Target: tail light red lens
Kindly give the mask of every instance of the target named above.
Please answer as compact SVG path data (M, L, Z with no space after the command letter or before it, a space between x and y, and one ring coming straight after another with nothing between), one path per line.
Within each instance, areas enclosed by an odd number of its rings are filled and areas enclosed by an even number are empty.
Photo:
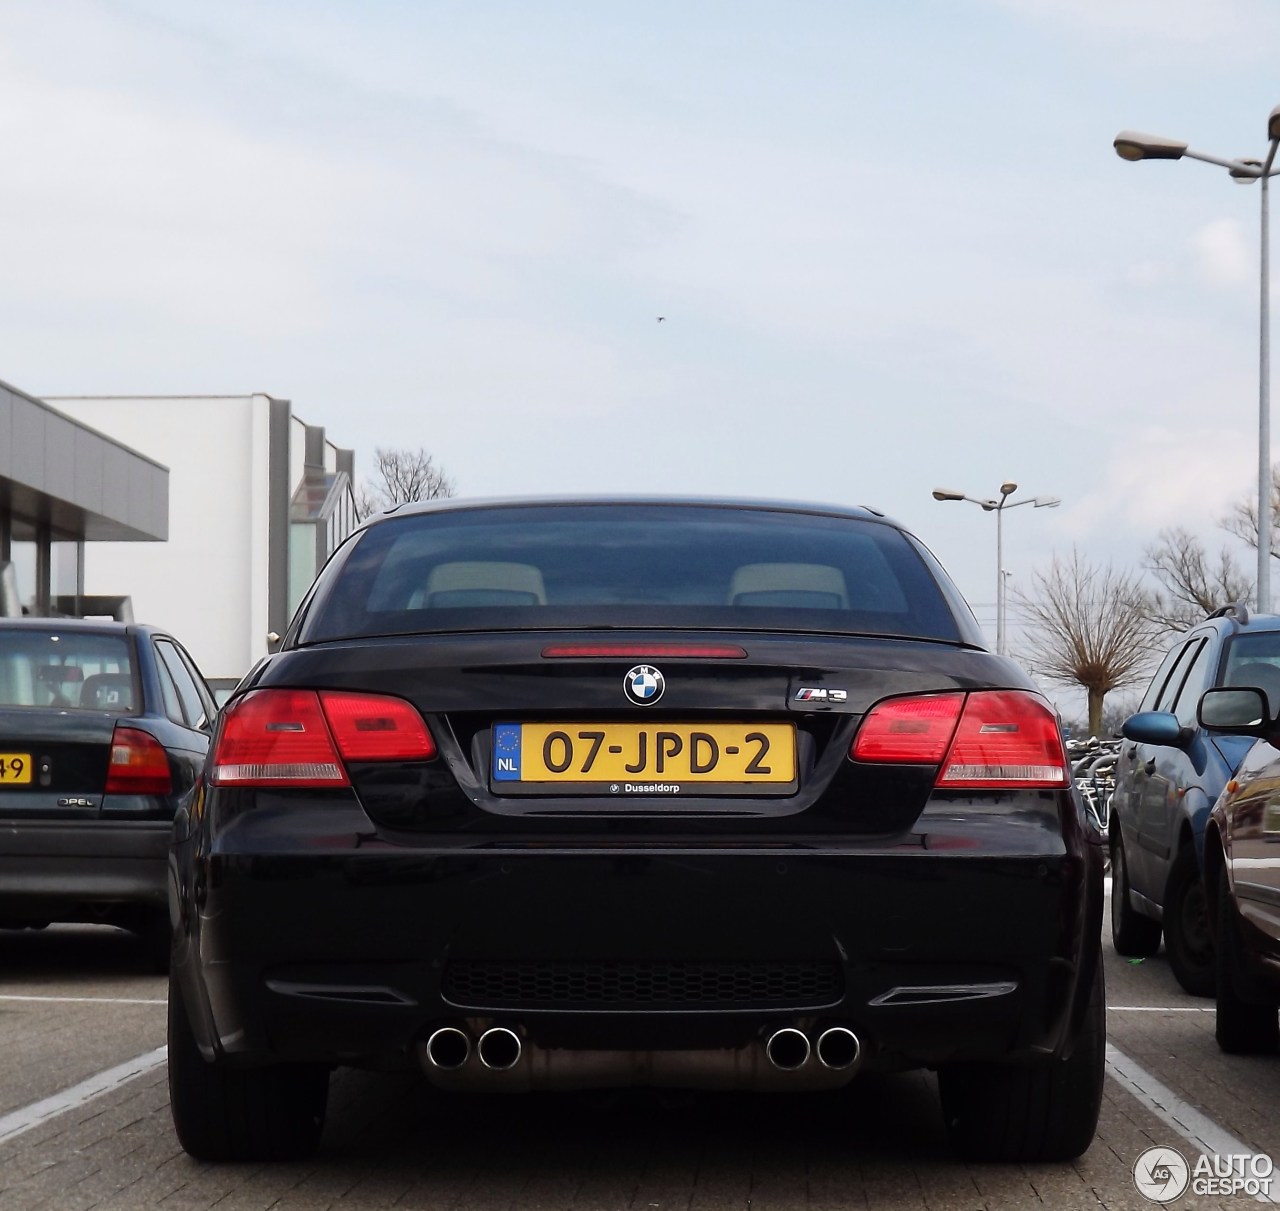
M164 748L156 738L141 729L116 725L112 739L105 788L106 794L151 795L166 795L172 792L172 780L168 757Z
M436 746L420 714L408 701L390 696L323 691L320 695L321 705L340 753L346 761L423 761L436 757Z
M323 715L318 694L312 690L269 689L250 692L224 710L210 771L210 781L218 786L263 785L306 787L344 787L350 784Z
M1017 787L1063 787L1068 785L1068 765L1058 720L1048 704L1035 695L1023 691L1009 690L970 693L954 740L936 785L940 788Z
M941 762L950 744L966 698L962 692L897 698L881 702L868 713L857 733L850 755L856 760L869 762L935 764Z
M224 710L215 744L209 780L219 786L345 787L351 785L343 761L427 760L436 755L435 743L416 709L404 700L380 695L293 689L266 689L250 692Z
M1048 705L1035 694L1018 690L994 690L894 698L878 704L867 714L851 748L851 758L865 762L939 764L938 789L1055 788L1068 785L1068 767L1057 718Z

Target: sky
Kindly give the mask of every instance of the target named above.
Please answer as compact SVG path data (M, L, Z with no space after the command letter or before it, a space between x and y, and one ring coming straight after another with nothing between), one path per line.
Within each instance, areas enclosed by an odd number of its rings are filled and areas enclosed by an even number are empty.
M475 0L4 0L0 5L0 378L35 395L272 393L369 467L375 447L428 448L466 496L603 491L733 494L873 505L905 523L937 553L986 625L994 623L995 519L970 504L933 501L935 486L989 498L1006 480L1063 504L1004 514L1004 564L1016 593L1059 553L1136 567L1162 527L1183 526L1219 544L1218 517L1257 485L1259 192L1198 161L1124 163L1110 145L1121 128L1175 136L1212 155L1261 157L1280 88L1273 66L1280 10L1271 0L790 0L649 0L645 3Z

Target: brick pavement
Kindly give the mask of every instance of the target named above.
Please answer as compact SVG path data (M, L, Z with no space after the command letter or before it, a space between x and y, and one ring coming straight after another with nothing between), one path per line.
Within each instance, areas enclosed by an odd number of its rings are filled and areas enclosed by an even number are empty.
M451 1211L533 1211L537 1209L738 1211L873 1208L967 1211L1002 1208L1148 1208L1129 1177L1136 1158L1152 1144L1180 1144L1172 1130L1109 1080L1097 1140L1073 1165L966 1166L947 1150L934 1081L927 1073L863 1077L844 1095L750 1097L641 1091L607 1094L443 1098L414 1076L341 1072L334 1077L329 1121L319 1156L307 1164L207 1166L182 1154L169 1123L165 1073L162 1067L0 1146L0 1211L287 1211L447 1208ZM1255 1146L1280 1153L1280 1059L1222 1057L1212 1039L1213 1013L1146 1012L1113 1011L1110 1035L1118 1047L1218 1123ZM162 1041L163 1009L129 1020L117 1008L44 1007L21 1038L30 1049L57 1045L66 1071L78 1071L107 1037L135 1050L108 1057L114 1063ZM1201 1010L1207 1003L1180 996L1162 960L1125 965L1106 949L1111 1003ZM0 1014L0 1044L14 1057L16 1015ZM1182 1198L1177 1208L1242 1207L1245 1202ZM55 1091L62 1070L53 1066L40 1096ZM37 1074L42 1067L34 1051L15 1059ZM106 1014L94 1030L91 1012ZM129 1026L114 1037L112 1022Z
M181 1154L169 1123L164 1070L159 1070L0 1147L0 1211L208 1211L296 1211L434 1208L468 1211L580 1208L598 1211L686 1208L690 1211L789 1211L800 1208L903 1208L948 1211L1027 1207L1120 1209L1146 1207L1128 1176L1135 1158L1153 1143L1171 1143L1170 1130L1109 1081L1097 1142L1086 1156L1070 1165L965 1166L946 1151L933 1079L921 1074L868 1078L848 1096L738 1098L709 1094L667 1096L644 1091L623 1094L441 1099L413 1077L344 1073L335 1076L332 1112L320 1156L301 1165L201 1165ZM1178 1208L1233 1205L1186 1197Z

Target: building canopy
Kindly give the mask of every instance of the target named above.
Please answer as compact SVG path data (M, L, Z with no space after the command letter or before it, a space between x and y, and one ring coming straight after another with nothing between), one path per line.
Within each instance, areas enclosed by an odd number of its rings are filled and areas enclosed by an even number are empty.
M0 564L9 565L15 543L35 543L36 582L34 598L38 612L46 612L50 601L49 550L52 542L121 541L163 541L168 538L169 473L166 467L15 388L0 381Z

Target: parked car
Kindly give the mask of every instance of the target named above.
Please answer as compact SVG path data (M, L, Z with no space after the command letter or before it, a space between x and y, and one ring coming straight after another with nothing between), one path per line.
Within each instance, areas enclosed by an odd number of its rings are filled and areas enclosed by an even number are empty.
M1212 810L1205 841L1205 882L1212 891L1210 913L1217 943L1216 1036L1221 1049L1229 1053L1274 1052L1280 1044L1280 922L1275 909L1280 900L1280 864L1276 856L1280 833L1280 734L1280 695L1259 689L1210 689L1199 707L1202 724L1211 731L1228 730L1257 738Z
M1094 1138L1104 1067L1101 846L1071 785L1058 717L1016 663L988 651L964 601L918 539L875 511L745 502L568 499L424 503L371 518L331 557L280 646L243 681L218 717L200 792L174 829L175 945L169 992L169 1076L173 1119L183 1148L205 1160L296 1157L317 1147L332 1066L417 1067L442 1090L511 1090L644 1084L728 1089L835 1090L865 1071L936 1067L950 1137L966 1157L1039 1160L1076 1157Z
M153 627L113 622L39 618L0 618L0 928L40 927L53 922L103 922L134 931L145 939L157 962L167 964L169 949L167 858L173 817L192 792L208 748L212 700L195 665L175 638Z
M1121 725L1125 740L1116 766L1109 835L1112 859L1111 930L1116 952L1133 957L1156 955L1163 935L1171 970L1183 988L1192 995L1213 996L1215 988L1214 948L1202 876L1204 835L1211 808L1252 742L1248 736L1208 731L1198 724L1197 706L1203 691L1214 686L1260 686L1280 704L1280 616L1250 616L1242 604L1223 608L1189 630L1168 649L1136 712Z

